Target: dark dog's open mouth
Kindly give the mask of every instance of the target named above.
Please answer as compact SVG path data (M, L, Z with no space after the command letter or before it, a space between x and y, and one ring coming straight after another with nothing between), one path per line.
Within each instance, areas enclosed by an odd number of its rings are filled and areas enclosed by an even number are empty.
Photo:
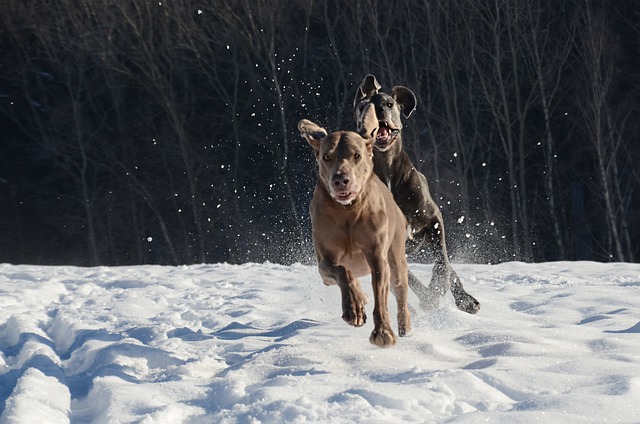
M378 149L383 151L389 148L393 143L397 137L400 131L399 129L392 128L384 121L379 121L379 128L377 133L375 145Z

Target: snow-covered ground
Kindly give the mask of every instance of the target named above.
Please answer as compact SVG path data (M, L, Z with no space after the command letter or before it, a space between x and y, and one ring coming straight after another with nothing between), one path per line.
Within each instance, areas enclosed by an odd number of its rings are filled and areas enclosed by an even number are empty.
M640 422L640 265L559 262L539 264L455 265L468 291L480 300L483 308L476 317L457 311L449 294L437 311L413 315L413 332L390 350L370 346L371 319L363 328L350 328L341 319L338 288L323 286L315 267L301 265L285 266L271 264L110 267L89 268L0 265L0 423L218 423L309 422L332 423L480 423L571 423ZM424 282L430 279L431 266L411 263L411 267ZM372 300L367 278L362 282Z

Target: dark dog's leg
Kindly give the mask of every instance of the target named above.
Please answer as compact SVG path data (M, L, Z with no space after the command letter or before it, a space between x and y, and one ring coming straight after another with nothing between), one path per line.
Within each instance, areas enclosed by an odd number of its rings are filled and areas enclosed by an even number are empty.
M464 289L461 281L454 270L450 266L450 273L451 291L453 295L457 308L462 311L472 314L477 313L480 309L480 303L472 296L467 293Z
M464 289L460 279L450 265L447 253L444 228L444 223L440 214L435 214L433 225L428 225L424 230L424 237L428 244L431 248L435 256L435 262L432 275L432 279L429 288L429 293L432 298L436 299L436 305L440 297L444 296L449 289L452 292L457 308L467 313L474 314L478 312L480 308L480 303L472 296L467 293Z
M408 274L408 285L411 290L416 294L419 300L421 309L426 311L435 309L438 305L439 301L439 297L433 295L432 291L430 291L409 269Z
M411 270L408 270L408 287L415 293L419 300L420 308L425 311L434 310L438 305L440 296L434 295L433 291L429 290L416 276ZM425 235L419 234L407 240L406 248L408 252L417 253L425 243L424 236Z

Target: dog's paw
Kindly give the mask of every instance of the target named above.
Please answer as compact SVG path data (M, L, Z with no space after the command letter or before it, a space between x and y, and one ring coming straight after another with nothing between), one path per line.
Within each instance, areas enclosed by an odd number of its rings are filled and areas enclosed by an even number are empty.
M370 336L369 341L373 344L380 347L391 347L397 343L397 338L393 331L387 325L383 325L378 328L374 329Z
M352 286L348 292L348 296L344 297L342 305L343 309L343 313L342 317L344 321L353 326L360 327L364 325L367 319L365 310L365 306L368 300L365 294L360 289L358 284Z
M404 312L398 312L398 336L403 337L407 335L411 332L411 316L409 313L408 308L404 308Z
M357 312L353 310L345 310L343 313L342 318L346 323L352 326L359 327L363 326L366 322L367 317L364 311L360 312Z
M398 327L398 335L399 337L403 337L407 335L411 332L411 326L409 323L408 325L404 324L399 324Z
M456 305L458 309L464 312L471 314L476 314L480 309L480 303L472 296L466 293L464 295L457 298L455 300Z
M365 301L359 298L354 296L351 301L343 305L343 312L342 319L350 325L357 327L361 327L365 324L367 319L365 309Z

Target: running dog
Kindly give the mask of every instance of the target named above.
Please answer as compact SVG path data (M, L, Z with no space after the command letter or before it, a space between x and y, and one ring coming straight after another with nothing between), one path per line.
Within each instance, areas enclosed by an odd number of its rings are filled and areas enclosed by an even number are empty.
M374 106L379 127L374 145L374 171L381 181L388 186L409 224L413 241L420 243L426 242L435 256L435 263L430 284L427 289L409 270L408 278L410 287L418 295L422 309L434 309L439 303L439 299L451 290L458 309L471 314L478 313L481 304L465 291L459 278L450 264L446 248L444 223L441 211L432 198L426 177L415 168L402 146L402 129L401 114L408 119L416 107L416 96L410 89L402 86L394 86L389 94L381 92L381 86L373 75L368 74L357 89L353 105L356 124L358 129L362 129L365 121L365 111Z
M298 125L301 134L313 148L318 166L318 179L310 206L314 247L320 275L325 285L336 285L341 289L343 318L348 324L359 327L366 323L365 304L367 300L361 288L358 278L370 274L375 301L373 312L374 328L369 339L372 344L382 347L388 347L396 344L397 338L391 327L388 306L388 295L390 287L397 300L398 335L403 336L411 330L410 317L407 301L408 293L408 270L405 253L405 245L407 234L407 222L386 186L374 175L373 152L378 124L374 107L363 108L360 132L339 131L328 134L326 130L308 120L301 120Z

